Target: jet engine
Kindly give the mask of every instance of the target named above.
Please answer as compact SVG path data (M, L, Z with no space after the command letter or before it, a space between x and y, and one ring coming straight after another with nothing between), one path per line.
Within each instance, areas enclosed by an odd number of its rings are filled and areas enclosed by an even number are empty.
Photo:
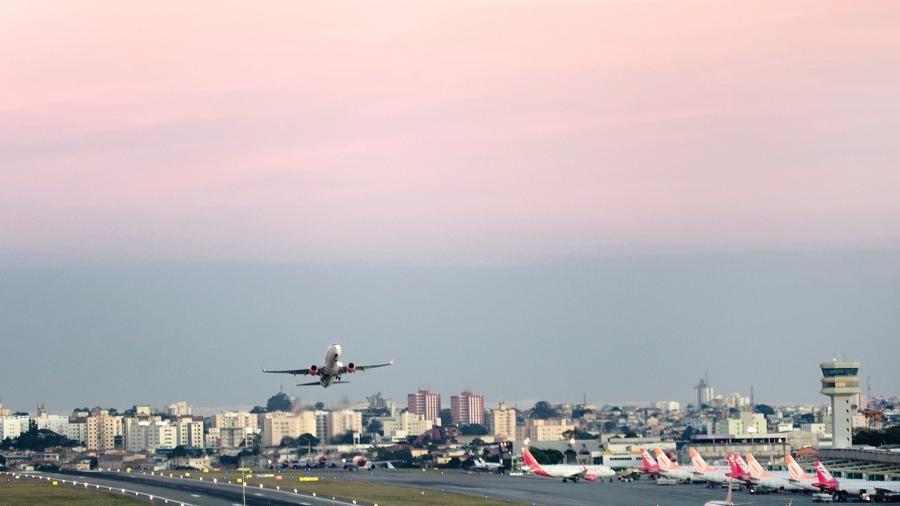
M347 372L350 373L354 373L356 370L355 364L352 362L350 362L347 366Z
M316 365L312 365L310 366L308 374L314 376L318 375L318 369L319 369Z

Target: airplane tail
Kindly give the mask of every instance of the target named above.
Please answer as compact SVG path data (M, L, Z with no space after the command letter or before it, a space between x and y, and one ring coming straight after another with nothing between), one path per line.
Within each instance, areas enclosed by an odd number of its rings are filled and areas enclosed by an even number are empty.
M744 463L742 458L738 454L732 453L728 455L728 461L731 471L731 477L737 479L743 479L748 478L749 474Z
M538 462L533 456L527 447L523 447L522 454L523 460L526 466L528 466L530 472L536 475L541 476L549 477L549 475L541 466Z
M815 486L825 489L837 489L837 481L821 461L816 461L815 465L816 469L817 483L816 481Z
M749 451L746 455L747 457L747 461L750 473L754 478L759 478L769 476L769 474L767 470L761 466L752 454Z
M664 470L670 470L674 468L677 464L673 463L661 448L655 448L654 450L659 467Z
M803 471L803 470L791 455L787 454L784 459L789 471L791 479L795 481L802 481L811 479L812 477Z
M642 466L641 471L648 473L652 473L658 471L659 467L656 461L650 454L647 450L642 448L641 450Z
M689 452L691 459L692 464L694 469L696 473L702 474L708 471L709 467L705 461L699 453L693 448L689 448Z

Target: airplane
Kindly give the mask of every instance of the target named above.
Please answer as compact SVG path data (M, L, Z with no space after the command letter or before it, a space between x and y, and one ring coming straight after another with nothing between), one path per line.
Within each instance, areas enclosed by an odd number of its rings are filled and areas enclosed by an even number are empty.
M655 448L654 450L659 467L660 474L668 478L683 481L690 481L693 479L694 473L692 468L687 466L679 466L676 462L672 462L666 454L659 448Z
M387 363L371 365L360 365L358 366L351 362L346 365L339 361L342 351L341 344L333 344L329 346L325 356L324 363L321 367L314 364L308 368L302 369L280 370L273 370L263 369L263 373L277 373L284 374L318 376L320 380L311 382L298 384L297 386L308 386L321 385L324 389L333 384L342 384L350 382L341 380L342 374L351 374L374 368L390 366L394 364L393 360Z
M488 462L481 458L473 459L473 469L481 471L493 472L502 473L505 469L502 463L494 462Z
M646 449L642 448L641 451L642 464L639 470L640 472L654 476L659 476L660 472L660 468L659 465Z
M733 503L733 496L732 479L728 478L727 482L728 484L728 489L726 497L724 501L715 500L706 502L703 506L735 506L744 505L750 503ZM791 502L789 502L787 506L791 506Z
M830 492L845 500L849 494L858 495L868 494L873 496L879 492L900 492L900 482L875 481L858 479L844 479L836 480L821 461L815 462L817 481L814 485L823 491Z
M817 491L820 489L815 486L816 477L805 472L794 459L790 454L786 454L784 458L785 463L788 467L788 471L791 481L798 485L806 490Z
M524 463L523 469L537 476L556 478L562 478L563 483L570 481L574 483L583 478L588 481L594 481L600 478L607 478L615 476L615 472L607 466L599 465L574 465L568 464L542 465L537 462L527 447L523 447L522 451L522 455Z
M777 473L768 471L762 466L758 462L749 451L746 455L747 468L749 471L749 479L751 483L761 487L778 490L805 490L801 484L793 482L789 472L785 473Z
M705 481L713 483L726 484L731 484L730 470L726 468L717 466L712 466L708 465L699 453L693 448L689 448L689 452L694 471L696 481Z

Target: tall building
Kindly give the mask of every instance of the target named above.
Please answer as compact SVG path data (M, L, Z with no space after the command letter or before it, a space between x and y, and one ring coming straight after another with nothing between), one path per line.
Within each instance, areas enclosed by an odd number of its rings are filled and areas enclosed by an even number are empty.
M696 408L699 409L704 404L710 405L714 398L714 389L709 383L708 375L699 380L698 384L694 387L697 392L697 397Z
M497 439L508 441L515 441L516 437L516 410L508 407L502 401L496 409L491 410L489 421L489 429L492 435Z
M192 416L192 406L188 405L185 401L178 401L168 406L167 409L168 415L177 418L185 416Z
M426 389L421 389L416 393L408 395L408 411L413 414L422 416L426 420L431 421L438 425L440 424L441 398L439 393L433 393Z
M451 396L451 412L452 420L455 425L462 425L475 424L484 425L484 399L483 395L477 395L467 390L458 395Z
M278 446L284 437L289 437L296 438L304 434L310 434L319 437L316 433L316 417L314 411L304 411L297 413L277 412L271 413L267 413L263 416L262 441L262 446Z
M836 359L831 362L820 363L820 367L823 375L821 393L831 398L832 404L832 426L833 448L850 448L852 444L852 421L857 412L859 407L854 404L853 400L860 392L858 375L860 362L837 361Z
M103 409L95 408L86 419L87 427L87 435L85 443L88 450L94 450L103 451L115 449L115 437L124 435L123 424L123 416L114 415L110 415L108 411Z
M557 441L565 439L563 434L575 428L571 420L565 419L534 419L528 421L528 437L533 441Z
M204 448L205 444L204 439L204 423L202 419L196 420L189 416L179 418L177 422L177 427L178 431L177 442L178 446L182 446L188 448Z
M257 415L245 411L228 411L217 413L214 418L215 427L223 429L248 429L252 432L256 432L259 429Z
M362 413L352 410L346 409L344 410L338 410L330 412L329 417L328 438L333 438L342 436L348 432L362 433Z
M381 419L385 437L392 440L402 440L409 436L416 436L420 435L434 427L434 421L425 419L422 415L417 415L410 412L404 412L394 417Z
M0 417L0 441L7 438L13 439L19 437L20 434L29 430L29 418L27 415L21 416L15 416L11 415L9 416Z

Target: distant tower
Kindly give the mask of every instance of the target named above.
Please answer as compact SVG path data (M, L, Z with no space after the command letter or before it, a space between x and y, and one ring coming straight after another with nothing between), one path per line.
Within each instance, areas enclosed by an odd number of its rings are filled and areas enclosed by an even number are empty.
M697 401L696 408L699 410L703 404L710 404L710 403L714 397L714 389L709 385L708 372L704 378L700 379L698 384L694 388L697 392Z
M821 394L831 397L832 405L832 431L834 448L850 448L852 444L852 419L858 408L851 400L860 393L858 373L860 362L839 361L834 359L830 362L821 363L820 367L823 373Z

